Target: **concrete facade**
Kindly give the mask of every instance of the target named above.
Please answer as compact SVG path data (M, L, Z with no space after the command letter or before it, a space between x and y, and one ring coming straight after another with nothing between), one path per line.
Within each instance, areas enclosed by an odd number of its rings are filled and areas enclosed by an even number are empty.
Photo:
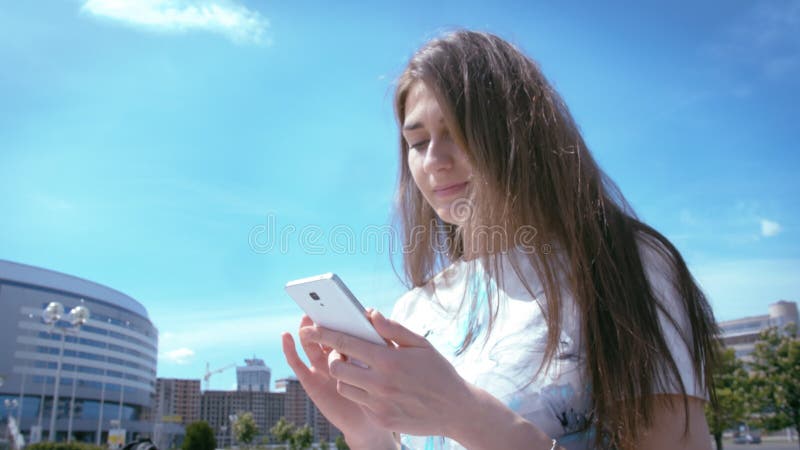
M301 427L307 424L313 428L314 441L333 442L337 436L342 434L321 412L314 404L308 396L299 381L295 378L284 378L276 381L276 389L285 392L286 396L285 401L285 412L284 416L288 422L293 423L296 427Z
M755 346L761 331L769 327L775 326L781 329L789 323L799 324L797 302L782 300L769 305L767 314L720 322L719 326L722 332L722 342L726 347L734 349L737 357L747 361Z
M200 420L200 404L201 388L199 379L185 379L157 378L156 393L153 419L158 422L180 423L184 426Z
M144 307L134 299L114 289L77 277L41 268L0 260L0 343L0 375L4 380L0 390L0 407L3 417L7 414L17 417L27 438L32 427L41 426L43 438L47 438L60 362L60 379L58 385L57 419L55 425L57 440L65 440L72 412L72 433L76 440L95 442L97 430L101 429L103 443L112 420L119 420L130 435L150 433L152 426L147 420L155 392L158 335ZM67 312L75 306L86 306L91 312L91 319L76 332L65 318L53 325L45 324L40 317L49 302L61 302ZM18 406L5 410L4 399L17 400Z

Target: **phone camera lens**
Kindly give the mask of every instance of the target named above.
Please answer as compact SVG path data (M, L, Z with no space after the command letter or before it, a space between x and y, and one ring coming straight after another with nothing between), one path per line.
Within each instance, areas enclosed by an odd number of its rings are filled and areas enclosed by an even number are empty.
M320 300L320 299L319 295L315 292L310 292L310 294L309 294L312 299L316 301L316 300Z

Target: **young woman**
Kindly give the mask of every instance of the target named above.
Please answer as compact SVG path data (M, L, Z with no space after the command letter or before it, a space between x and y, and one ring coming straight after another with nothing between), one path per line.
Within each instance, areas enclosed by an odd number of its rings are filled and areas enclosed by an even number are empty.
M391 320L372 310L369 316L378 332L393 345L383 347L316 326L304 316L298 335L311 367L299 359L290 333L282 335L286 359L316 406L342 431L352 449L443 448L494 449L708 449L711 445L702 405L714 397L710 370L714 360L715 322L708 304L676 248L660 233L638 220L613 183L595 163L564 103L545 79L535 63L510 44L491 34L459 31L429 42L413 56L398 82L395 107L401 131L398 212L405 235L404 268L413 289L397 301ZM367 368L351 364L343 354L366 362Z

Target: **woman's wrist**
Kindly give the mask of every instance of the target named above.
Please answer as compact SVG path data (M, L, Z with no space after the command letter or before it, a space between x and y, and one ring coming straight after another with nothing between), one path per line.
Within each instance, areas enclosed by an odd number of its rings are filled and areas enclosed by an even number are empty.
M459 414L453 416L453 420L449 421L446 436L458 441L461 445L472 450L496 449L500 436L505 449L537 449L550 450L554 441L541 430L505 405L489 393L473 385L469 385L470 398L466 399L462 407L458 409Z

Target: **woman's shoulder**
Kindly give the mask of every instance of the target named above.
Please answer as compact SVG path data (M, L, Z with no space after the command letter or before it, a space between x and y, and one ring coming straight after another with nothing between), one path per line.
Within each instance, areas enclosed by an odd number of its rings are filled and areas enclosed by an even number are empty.
M397 299L392 311L391 318L405 325L410 322L412 317L418 318L422 316L450 310L457 305L463 295L465 282L467 275L468 263L459 259L446 268L422 285L414 287Z
M694 373L692 353L692 326L689 320L686 302L681 292L676 271L676 260L675 249L667 245L658 238L649 234L641 233L637 237L639 244L639 250L645 275L647 279L654 297L658 304L657 312L662 333L688 394L703 399L707 399L708 395L703 386L702 380ZM669 386L666 393L681 393L674 380L670 380L673 386Z
M653 294L662 307L668 311L681 312L685 308L681 296L676 271L675 256L671 248L655 236L640 232L636 237L643 270Z
M413 305L418 301L422 293L423 286L419 286L411 289L398 298L394 304L390 318L393 320L403 323L407 321L408 317L413 309Z
M658 237L643 231L636 232L635 238L638 245L639 254L645 269L651 271L655 270L664 271L668 271L672 269L674 256L670 243L670 247Z

